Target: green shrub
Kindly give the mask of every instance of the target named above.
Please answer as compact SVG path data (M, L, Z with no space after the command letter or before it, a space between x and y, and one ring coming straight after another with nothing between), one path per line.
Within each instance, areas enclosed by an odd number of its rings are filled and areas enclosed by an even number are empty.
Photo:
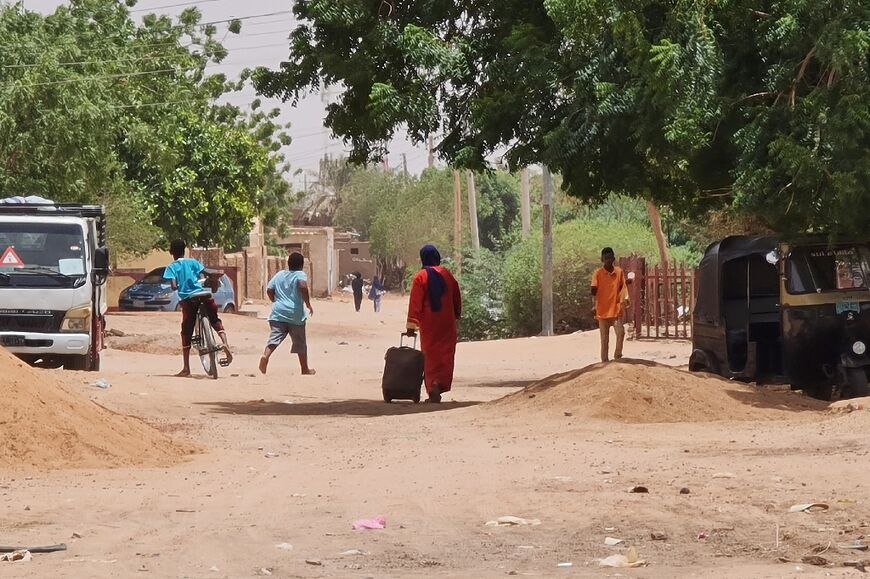
M658 261L658 252L655 238L649 227L635 221L620 221L602 218L567 221L554 227L554 325L557 332L562 333L595 327L590 305L590 285L592 273L600 264L600 252L603 247L613 247L619 257L634 254L647 258L651 264ZM505 317L509 331L515 335L533 335L541 332L541 235L536 234L515 247L506 257L503 275L503 295Z
M463 313L459 325L460 341L477 341L507 337L508 333L502 301L501 282L502 267L501 258L483 247L479 252L466 255L463 260L463 270L459 279L463 300Z

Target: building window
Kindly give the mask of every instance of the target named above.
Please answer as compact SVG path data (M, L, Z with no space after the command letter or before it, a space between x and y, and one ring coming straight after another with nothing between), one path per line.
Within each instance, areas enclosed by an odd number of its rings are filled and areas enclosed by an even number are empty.
M359 255L359 249L357 248L351 248L350 251L351 255Z

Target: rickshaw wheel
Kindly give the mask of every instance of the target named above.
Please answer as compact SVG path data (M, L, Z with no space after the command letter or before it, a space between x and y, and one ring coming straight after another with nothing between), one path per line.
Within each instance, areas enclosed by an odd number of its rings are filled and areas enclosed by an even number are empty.
M853 397L866 396L868 393L868 381L866 371L862 368L842 368L843 382L843 392L844 396Z

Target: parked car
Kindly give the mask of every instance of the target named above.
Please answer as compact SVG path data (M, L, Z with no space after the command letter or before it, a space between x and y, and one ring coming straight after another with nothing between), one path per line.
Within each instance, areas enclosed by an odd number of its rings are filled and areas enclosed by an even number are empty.
M119 309L123 311L176 311L180 309L179 297L176 291L172 289L170 283L163 278L165 268L161 267L153 270L139 281L124 289L119 295ZM214 294L215 301L222 312L229 313L234 313L238 310L232 281L225 273L220 280L220 286Z

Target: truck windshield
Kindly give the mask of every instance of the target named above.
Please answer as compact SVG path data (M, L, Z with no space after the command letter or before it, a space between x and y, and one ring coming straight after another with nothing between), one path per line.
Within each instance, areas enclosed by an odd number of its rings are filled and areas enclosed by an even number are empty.
M788 259L788 291L792 294L800 294L833 291L852 291L870 288L870 247L865 244L851 244L829 247L824 246L800 247L794 249Z
M36 277L75 278L84 276L86 272L85 247L82 228L78 225L65 223L15 222L0 222L0 273L14 277Z

